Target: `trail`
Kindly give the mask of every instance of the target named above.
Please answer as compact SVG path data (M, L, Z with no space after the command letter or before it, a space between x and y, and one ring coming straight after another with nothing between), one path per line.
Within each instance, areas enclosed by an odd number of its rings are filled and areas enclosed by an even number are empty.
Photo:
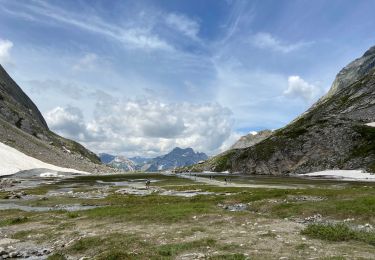
M177 178L178 177L189 179L192 180L196 182L204 183L220 187L232 187L253 188L261 188L282 189L297 189L302 188L301 186L295 187L297 186L287 185L280 185L260 184L248 184L231 182L227 182L214 179L210 179L205 177L196 176L187 174L176 174ZM169 174L163 173L164 175L168 175Z

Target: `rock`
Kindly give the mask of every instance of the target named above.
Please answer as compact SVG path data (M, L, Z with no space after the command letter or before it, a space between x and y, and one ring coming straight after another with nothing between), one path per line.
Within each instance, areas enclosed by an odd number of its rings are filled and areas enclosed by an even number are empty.
M321 222L322 220L322 215L320 214L313 214L315 215L304 218L303 223L312 223Z
M237 203L239 204L227 205L218 204L218 206L224 208L222 209L228 210L233 212L238 211L243 211L248 209L248 205L241 203Z
M206 258L204 254L200 253L188 253L190 254L186 254L182 255L176 259L185 260L193 260L204 259Z
M10 252L9 255L10 258L17 258L18 256L22 256L21 255L19 252L15 251L16 252Z

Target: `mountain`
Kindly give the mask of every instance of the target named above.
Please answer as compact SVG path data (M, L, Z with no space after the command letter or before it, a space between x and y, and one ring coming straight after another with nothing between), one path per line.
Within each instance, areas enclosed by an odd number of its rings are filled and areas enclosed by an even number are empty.
M136 164L139 165L143 165L148 163L151 159L149 158L137 156L134 157L128 158Z
M101 162L105 164L107 164L114 160L117 157L115 156L110 154L104 153L99 153L99 157Z
M136 163L129 159L124 156L115 156L115 158L106 164L114 168L120 169L128 172L132 172L137 170L138 169Z
M78 170L91 172L108 171L108 168L101 165L99 158L93 153L78 143L60 136L50 131L47 124L42 115L36 106L32 101L9 75L0 64L0 142L6 145L10 146L27 155L49 164L69 168L73 168Z
M161 171L174 169L180 167L189 166L208 159L207 155L203 153L196 152L191 148L183 149L176 147L169 153L165 155L154 158L148 158L136 156L137 157L127 158L123 156L115 156L108 154L103 153L99 155L102 162L112 167L120 169L127 171L145 171L150 172L157 171Z
M298 174L329 169L363 169L375 173L375 130L374 126L375 118L375 47L372 47L360 58L352 62L340 71L336 77L329 92L304 113L285 127L275 131L266 139L250 147L242 149L233 149L212 158L203 164L180 170L204 171L203 170L240 172L250 174L285 175L292 173Z
M182 149L178 147L176 147L169 153L165 155L157 157L149 161L147 167L144 168L145 171L158 171L174 169L180 167L189 166L208 159L208 157L206 154L197 152L197 153L191 148Z
M254 145L260 142L269 137L272 133L272 131L270 130L263 130L259 132L253 132L241 137L237 142L230 147L230 149L241 149L249 147Z
M141 170L142 166L150 159L139 157L128 158L124 156L117 156L105 153L100 153L99 156L101 162L111 167L129 172L135 171L137 170Z

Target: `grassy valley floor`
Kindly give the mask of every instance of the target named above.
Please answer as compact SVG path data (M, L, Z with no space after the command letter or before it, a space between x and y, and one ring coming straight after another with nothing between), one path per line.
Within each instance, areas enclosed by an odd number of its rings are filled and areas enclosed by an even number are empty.
M144 173L133 174L94 176L81 176L60 180L44 178L37 187L22 186L25 180L3 189L0 193L0 229L0 250L5 257L28 257L32 259L101 259L373 259L375 252L375 234L372 225L375 225L375 183L347 182L269 177L250 177L223 175L182 176ZM147 179L152 180L149 189L145 184Z

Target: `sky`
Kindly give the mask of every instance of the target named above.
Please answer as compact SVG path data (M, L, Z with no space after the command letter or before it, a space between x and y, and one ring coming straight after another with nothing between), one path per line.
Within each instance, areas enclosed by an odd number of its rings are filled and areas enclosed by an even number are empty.
M95 152L151 157L167 153L175 147L188 147L213 155L228 149L241 135L264 129L276 129L284 126L307 109L320 97L326 93L339 70L374 45L375 1L369 0L247 0L169 0L67 0L63 1L21 0L0 0L0 62L40 109L50 128L63 136L76 140Z

